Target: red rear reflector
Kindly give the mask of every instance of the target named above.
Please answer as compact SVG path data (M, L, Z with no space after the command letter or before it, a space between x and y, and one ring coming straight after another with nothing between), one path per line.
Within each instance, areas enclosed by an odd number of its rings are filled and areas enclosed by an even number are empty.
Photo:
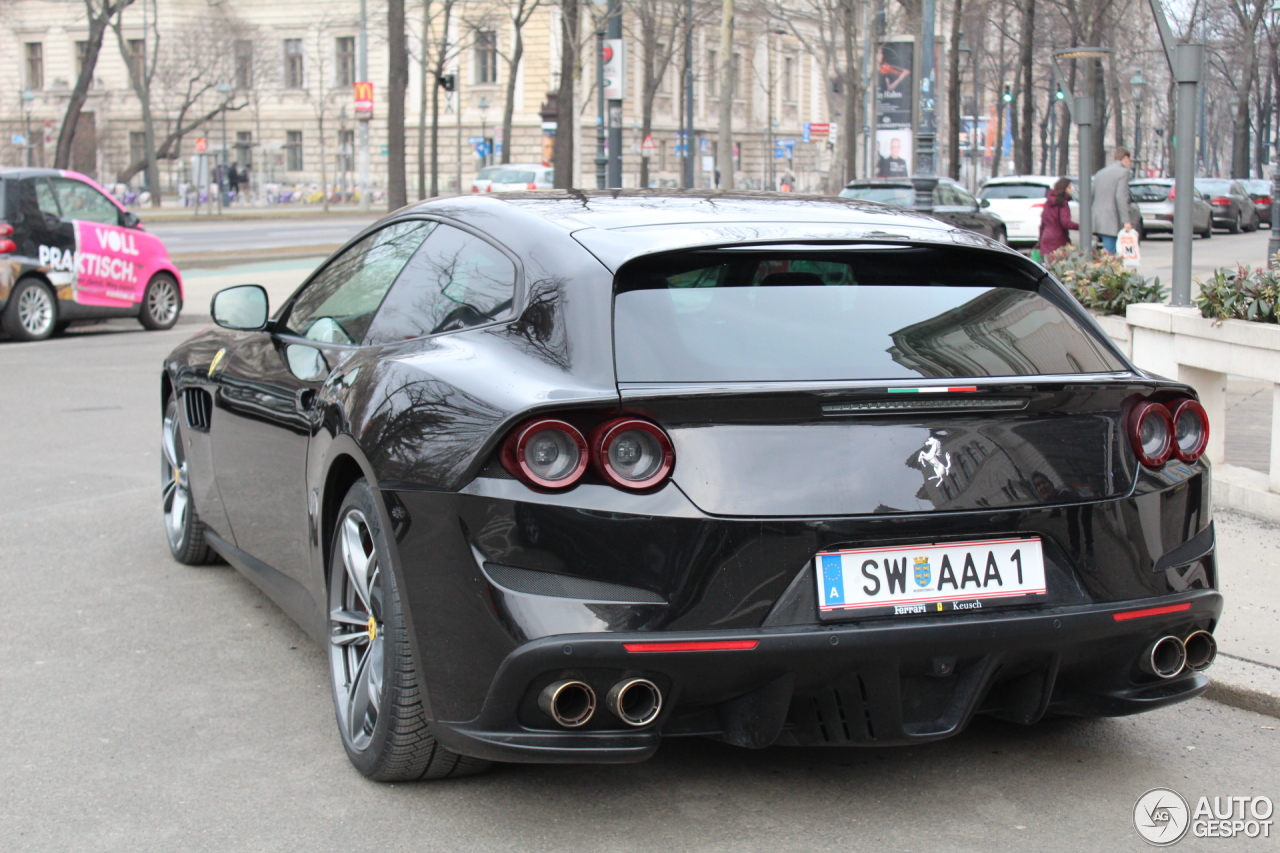
M6 254L16 252L17 248L14 241L7 239L0 239L0 254Z
M1046 206L1046 202L1036 202L1031 205L1031 209L1042 209Z
M757 647L759 640L733 640L729 641L689 641L624 643L624 649L630 653L701 651L740 650L751 650Z
M537 190L538 188L536 182L530 182L526 185L528 190Z
M1124 612L1114 613L1112 618L1116 621L1123 621L1186 611L1190 609L1191 602Z

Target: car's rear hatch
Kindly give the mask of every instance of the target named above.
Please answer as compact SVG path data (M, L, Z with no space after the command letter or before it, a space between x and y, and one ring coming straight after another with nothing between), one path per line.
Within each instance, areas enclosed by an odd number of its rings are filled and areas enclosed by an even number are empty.
M979 510L1095 500L1129 492L1134 474L1123 448L1120 419L1125 399L1153 384L1137 375L1058 285L1008 255L937 248L883 246L830 252L792 249L694 252L639 259L620 270L615 301L616 364L624 409L656 420L669 432L676 449L674 481L703 512L729 516L813 516Z

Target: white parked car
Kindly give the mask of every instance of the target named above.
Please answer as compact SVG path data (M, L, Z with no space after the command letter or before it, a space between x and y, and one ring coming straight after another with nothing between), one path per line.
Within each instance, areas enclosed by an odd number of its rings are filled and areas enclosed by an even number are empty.
M1041 217L1048 192L1058 180L1057 176L1024 175L1000 177L988 180L981 190L979 198L990 203L988 211L1000 217L1005 223L1009 244L1014 245L1038 243ZM1072 221L1079 221L1079 202L1072 200L1069 205Z
M482 168L471 184L471 193L482 193L550 189L554 188L554 169L540 164L506 164Z

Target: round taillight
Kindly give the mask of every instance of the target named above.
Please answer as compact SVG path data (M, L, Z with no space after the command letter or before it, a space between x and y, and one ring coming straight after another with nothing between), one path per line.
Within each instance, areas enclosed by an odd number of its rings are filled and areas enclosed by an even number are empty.
M552 419L540 419L528 423L514 431L503 445L502 462L507 471L527 485L543 489L563 489L574 485L582 476L588 463L588 450L586 440L577 428L563 421Z
M600 476L614 485L626 489L641 490L656 486L668 477L674 465L674 450L668 437L659 427L646 421L632 418L622 418L605 423L593 430L590 442L593 462Z
M1174 438L1172 452L1179 460L1190 463L1196 461L1203 453L1207 445L1209 434L1209 426L1207 414L1201 405L1194 399L1185 399L1170 406L1173 425L1173 434Z
M1132 447L1140 462L1149 468L1158 468L1164 465L1173 451L1174 442L1173 438L1174 426L1172 415L1166 407L1150 401L1143 401L1134 408L1129 419L1129 439Z
M8 239L0 239L0 254L9 254L17 251L16 243L12 240Z

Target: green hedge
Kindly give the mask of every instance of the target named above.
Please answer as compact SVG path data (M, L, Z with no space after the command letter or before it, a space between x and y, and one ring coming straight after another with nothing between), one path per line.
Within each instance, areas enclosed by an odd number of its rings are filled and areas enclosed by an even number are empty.
M1135 270L1124 266L1119 258L1105 254L1094 260L1086 260L1076 253L1076 248L1069 245L1057 251L1046 260L1050 272L1062 282L1085 307L1106 314L1124 315L1128 304L1162 302L1166 299L1166 290L1161 286L1159 278L1147 279Z
M1280 299L1280 270L1252 269L1248 266L1237 266L1234 270L1219 267L1207 281L1197 280L1201 291L1194 301L1204 317L1214 319L1239 319L1267 323L1277 323L1277 303Z

